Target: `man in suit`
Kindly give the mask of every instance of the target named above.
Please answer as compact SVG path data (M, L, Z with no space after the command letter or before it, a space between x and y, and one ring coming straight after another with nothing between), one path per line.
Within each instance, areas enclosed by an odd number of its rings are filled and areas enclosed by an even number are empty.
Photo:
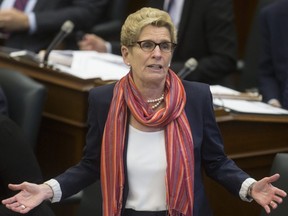
M101 17L106 8L108 0L42 0L28 1L23 10L13 8L15 0L0 0L1 9L0 12L0 29L2 30L3 40L3 46L20 49L25 49L37 52L43 49L46 49L60 29L63 23L67 20L71 20L75 26L74 30L89 30L92 26L101 21ZM65 48L76 48L76 43L75 36L66 41Z
M16 193L8 189L7 184L13 182L21 182L28 179L33 182L36 183L43 181L41 171L31 145L26 142L20 129L13 121L6 116L0 114L0 179L0 199L4 199ZM44 203L39 206L29 213L27 216L54 216L54 214L47 203ZM0 216L16 216L21 215L10 210L1 204L0 205Z
M183 0L183 4L180 9L178 7L179 13L181 15L178 26L178 43L173 56L171 67L174 71L179 71L183 68L186 61L192 57L198 61L198 65L196 69L186 77L187 80L191 80L203 82L210 84L222 84L227 85L224 81L226 76L236 71L237 49L237 45L235 27L234 21L233 4L231 0L220 0L216 1L212 0ZM85 35L83 40L79 42L80 49L86 50L93 49L102 52L110 51L114 53L120 54L119 43L112 42L111 44L108 44L108 51L107 48L107 42L97 36L89 34L91 35ZM155 7L161 9L165 8L164 0L147 0L147 6ZM180 0L174 0L173 4L181 2Z
M288 0L281 0L274 3L262 9L260 16L260 27L261 35L262 49L259 67L259 86L260 92L263 96L263 101L275 106L284 108L288 109L288 39Z

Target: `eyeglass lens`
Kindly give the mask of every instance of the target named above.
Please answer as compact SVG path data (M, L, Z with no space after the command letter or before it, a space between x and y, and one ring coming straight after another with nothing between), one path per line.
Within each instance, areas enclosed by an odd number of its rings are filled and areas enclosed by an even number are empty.
M146 40L148 41L141 41L137 42L142 50L148 52L150 52L154 50L157 45L158 45L161 51L165 52L169 52L173 51L173 50L175 46L175 44L171 42L166 42L156 43L152 41Z

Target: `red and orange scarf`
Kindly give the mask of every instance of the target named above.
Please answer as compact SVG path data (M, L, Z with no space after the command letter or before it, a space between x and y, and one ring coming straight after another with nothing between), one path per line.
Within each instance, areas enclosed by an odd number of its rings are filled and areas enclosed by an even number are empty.
M169 215L181 215L192 216L194 199L194 153L192 135L189 123L184 109L186 101L186 96L184 88L181 81L175 73L169 70L166 80L164 93L165 95L165 107L155 112L149 107L148 103L144 101L140 93L134 83L131 72L120 80L115 86L113 97L105 126L102 143L101 162L101 179L103 202L103 216L120 216L122 207L124 180L123 152L125 143L126 127L128 116L127 108L129 109L134 118L142 124L151 127L161 127L165 128L165 138L167 165L166 176L166 202L168 207Z

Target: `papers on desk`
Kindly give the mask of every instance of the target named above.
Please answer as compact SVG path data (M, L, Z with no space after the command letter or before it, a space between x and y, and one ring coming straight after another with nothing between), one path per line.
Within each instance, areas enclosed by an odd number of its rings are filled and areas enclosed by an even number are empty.
M223 86L217 85L216 85L209 86L213 96L213 98L224 99L234 99L243 100L256 101L260 101L262 100L262 96L256 92L255 93L253 92L245 93L234 90Z
M249 114L257 114L278 115L288 115L288 110L283 109L271 106L258 100L247 99L247 100L236 97L234 98L233 96L241 95L241 92L235 91L235 90L220 86L210 86L210 89L213 96L213 101L214 105L218 107L222 107L232 112L244 113ZM221 97L221 93L222 94L226 95L225 97ZM227 95L231 95L233 97L229 98Z
M262 102L256 101L237 100L233 99L222 99L215 98L213 101L214 105L218 105L216 106L222 107L231 111L242 113L261 114L280 115L288 115L288 111L283 109L277 108Z
M92 79L99 78L106 81L109 80L119 80L129 72L129 67L125 65L121 56L108 53L99 53L95 51L65 51L55 50L50 53L48 63L56 69L74 76L78 77L82 79Z

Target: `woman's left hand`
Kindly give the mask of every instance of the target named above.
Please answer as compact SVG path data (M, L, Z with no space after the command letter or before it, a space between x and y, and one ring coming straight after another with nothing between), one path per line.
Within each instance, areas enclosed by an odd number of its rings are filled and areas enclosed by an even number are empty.
M277 209L278 205L282 203L283 199L287 195L286 192L278 188L273 186L272 183L276 181L280 178L280 174L275 174L269 177L266 177L254 183L253 187L251 191L251 195L254 200L265 209L266 213L268 214L270 213L272 209Z

